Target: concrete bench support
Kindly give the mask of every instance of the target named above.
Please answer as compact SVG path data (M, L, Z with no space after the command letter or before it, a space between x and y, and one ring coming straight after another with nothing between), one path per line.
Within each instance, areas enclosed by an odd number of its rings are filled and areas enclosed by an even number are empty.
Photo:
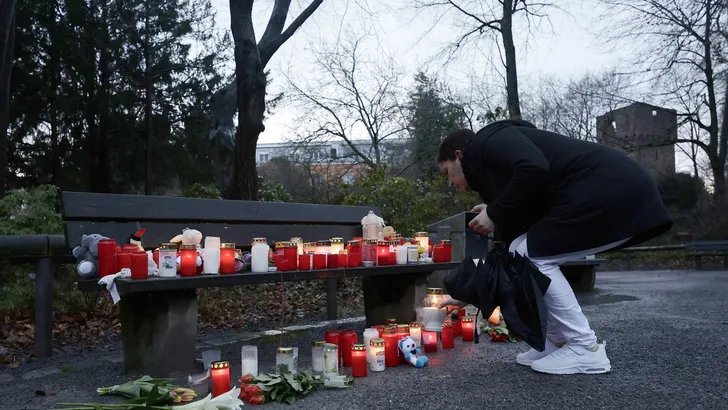
M364 297L367 326L382 325L389 318L396 318L398 323L408 323L415 320L415 308L420 305L426 295L427 283L427 274L401 274L389 276L375 276L362 278L362 284Z

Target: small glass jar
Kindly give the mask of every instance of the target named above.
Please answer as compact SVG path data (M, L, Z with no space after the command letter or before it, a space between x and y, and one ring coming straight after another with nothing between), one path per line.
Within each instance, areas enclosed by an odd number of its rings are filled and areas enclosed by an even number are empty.
M290 239L290 242L296 244L297 250L299 255L303 254L304 250L304 243L302 238L300 237L294 237Z
M429 236L427 232L418 232L414 234L414 238L417 242L418 240L419 245L423 247L427 256L429 256L430 242Z
M414 340L417 347L421 347L422 337L422 328L420 323L418 322L410 322L409 325L409 330L410 336Z
M284 259L288 261L291 269L297 269L298 255L298 248L296 242L282 242L283 250L283 255Z
M338 238L333 238L332 237L330 246L331 248L331 254L339 254L344 252L344 242L343 238L337 237Z
M270 248L267 242L267 238L254 238L252 242L251 253L251 272L256 273L263 273L268 272L268 260Z
M323 374L325 378L326 378L338 375L339 371L339 348L337 344L327 343L323 346L324 364L324 369Z
M377 255L376 266L385 266L389 265L390 255L390 245L389 241L377 241Z
M176 277L177 273L176 269L177 249L177 245L173 243L161 243L159 250L159 277Z
M294 353L294 349L290 347L278 347L276 355L276 368L277 374L282 374L285 372L296 373L297 362L296 357Z
M377 257L377 240L364 239L362 246L362 262L364 266L372 266L376 265Z
M367 377L367 346L363 344L353 344L351 347L351 357L352 377Z
M323 241L318 241L316 247L316 252L314 253L321 254L330 254L331 252L331 241L329 240L321 240Z
M235 272L236 248L235 243L220 243L220 267L219 269L221 274L230 274Z
M438 307L445 299L442 288L428 288L426 297L423 299L422 310L422 323L426 331L433 332L440 332L446 315L446 309Z
M324 340L317 341L313 341L312 346L312 369L314 372L323 373L324 369L324 346L327 342Z
M180 265L180 276L195 276L197 269L197 246L193 244L184 244L179 247Z
M363 339L364 343L363 343L367 348L368 349L370 345L371 339L380 337L379 336L379 332L377 329L373 328L368 328L364 330L363 335ZM367 362L369 362L370 358L368 354L367 357Z
M369 364L370 370L376 372L380 372L385 370L385 344L384 339L380 338L374 338L370 340L369 353Z
M451 262L452 258L452 244L451 240L442 240L440 245L443 245L444 249L444 258L443 262Z

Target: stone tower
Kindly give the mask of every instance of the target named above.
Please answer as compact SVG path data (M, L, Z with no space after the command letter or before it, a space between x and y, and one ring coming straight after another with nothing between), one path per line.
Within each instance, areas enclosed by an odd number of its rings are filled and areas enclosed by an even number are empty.
M675 110L658 107L642 103L634 103L628 106L611 111L597 118L597 142L619 150L626 153L648 170L653 177L657 180L664 176L671 175L676 172L675 157L675 143L677 139L677 114Z

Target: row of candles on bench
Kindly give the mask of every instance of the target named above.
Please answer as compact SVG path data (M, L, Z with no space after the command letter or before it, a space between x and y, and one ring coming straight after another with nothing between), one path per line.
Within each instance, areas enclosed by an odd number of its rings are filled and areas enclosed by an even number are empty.
M387 319L387 325L376 325L363 331L361 344L357 332L351 329L343 330L326 329L323 340L313 340L311 354L313 371L327 378L338 375L342 367L349 367L353 377L366 377L369 372L382 372L388 367L396 367L401 364L408 364L398 346L398 342L404 337L410 336L425 353L436 353L439 345L442 349L453 349L455 338L462 337L462 342L473 342L475 333L474 320L475 313L466 311L466 309L457 310L457 317L449 318L443 324L440 332L424 330L419 321L406 324L398 324L396 319ZM215 361L211 366L212 391L214 396L228 392L231 380L229 361ZM276 374L286 370L296 373L298 369L299 348L294 347L278 347L276 354ZM241 375L258 375L258 348L252 344L241 347Z

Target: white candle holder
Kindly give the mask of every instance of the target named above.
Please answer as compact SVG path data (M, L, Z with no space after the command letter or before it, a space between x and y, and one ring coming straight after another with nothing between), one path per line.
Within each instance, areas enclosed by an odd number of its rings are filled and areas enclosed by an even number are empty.
M257 346L251 345L247 345L241 347L241 360L242 376L249 374L256 376L258 375L258 353Z

